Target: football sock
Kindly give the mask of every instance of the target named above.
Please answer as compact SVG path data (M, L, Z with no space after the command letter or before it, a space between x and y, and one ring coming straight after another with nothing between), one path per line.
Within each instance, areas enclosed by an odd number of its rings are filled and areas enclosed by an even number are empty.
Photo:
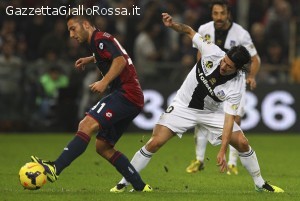
M237 166L238 155L238 151L233 147L230 145L229 146L229 156L228 165L232 165Z
M90 140L90 136L82 132L78 131L75 136L64 149L64 150L58 158L54 163L56 168L56 174L59 175L63 170L64 169L71 164L72 160L73 161L85 151L88 145Z
M202 133L200 132L203 132L197 129L195 131L196 150L196 159L202 162L204 162L205 155L207 143L208 141L207 137Z
M153 154L153 153L150 152L146 150L145 146L144 146L138 151L137 151L131 161L131 163L136 170L138 172L139 172L146 167L150 160ZM128 183L126 179L124 178L123 177L119 183L122 184L128 185Z
M129 161L126 156L121 153L121 152L118 151L114 153L114 154L109 160L112 165L120 172L127 181L131 183L134 189L138 191L142 191L144 188L146 184L143 182L139 174Z
M252 177L256 186L261 187L263 186L265 182L261 175L259 164L255 153L251 148L249 145L249 149L250 148L248 152L239 153L240 158L241 162L243 165L247 170Z

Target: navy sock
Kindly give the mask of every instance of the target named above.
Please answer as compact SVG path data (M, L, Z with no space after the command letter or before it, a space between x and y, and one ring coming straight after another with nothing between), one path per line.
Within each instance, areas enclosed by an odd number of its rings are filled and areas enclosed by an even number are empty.
M115 167L127 181L131 183L134 189L138 191L142 191L146 184L143 182L139 174L132 165L129 161L127 157L120 152L118 150L109 160L114 167L115 165Z
M58 175L68 166L79 156L85 151L88 145L90 140L90 136L82 132L78 131L72 141L70 141L68 145L64 149L64 150L54 163L56 167L56 174Z

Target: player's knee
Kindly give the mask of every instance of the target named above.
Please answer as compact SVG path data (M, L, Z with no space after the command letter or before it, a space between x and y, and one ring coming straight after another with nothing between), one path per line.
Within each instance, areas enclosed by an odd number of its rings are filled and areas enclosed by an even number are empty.
M247 138L246 139L245 137L241 139L239 143L239 146L240 150L238 151L242 152L246 152L249 151L249 144Z
M96 142L96 151L99 155L108 160L109 160L116 151L113 147L104 141L98 140Z
M154 138L155 139L152 139L146 144L146 148L149 152L154 153L163 146L163 143L162 143Z
M99 126L97 121L96 121L92 118L87 116L82 120L81 120L78 126L78 130L86 133L89 135L90 135L97 130Z

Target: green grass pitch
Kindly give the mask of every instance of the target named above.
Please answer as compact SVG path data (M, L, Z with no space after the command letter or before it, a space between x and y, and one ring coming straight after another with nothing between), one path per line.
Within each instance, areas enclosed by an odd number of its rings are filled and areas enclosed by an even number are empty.
M129 193L113 194L108 191L118 182L121 177L117 171L106 161L96 154L93 138L85 153L71 164L60 176L59 180L54 183L47 182L42 189L34 191L24 190L19 182L18 173L21 166L30 161L30 154L46 159L54 160L73 136L69 134L5 134L1 133L0 138L0 201L16 201L23 200L64 201L121 200L139 201L144 200L199 200L208 201L213 200L218 201L235 200L244 201L248 200L279 201L300 201L300 195L300 161L299 157L300 151L300 135L276 134L261 135L257 134L248 134L248 138L252 147L256 152L260 165L263 177L272 184L278 185L284 189L285 193L281 194L259 193L255 191L252 179L239 162L239 176L230 176L218 172L216 164L216 157L219 146L215 147L208 145L206 155L205 168L203 172L191 174L185 173L185 168L195 156L194 149L194 140L192 134L185 134L182 139L175 137L153 156L148 166L141 173L143 180L154 188L154 193ZM131 159L134 154L150 137L151 133L137 134L125 134L118 143L116 147Z

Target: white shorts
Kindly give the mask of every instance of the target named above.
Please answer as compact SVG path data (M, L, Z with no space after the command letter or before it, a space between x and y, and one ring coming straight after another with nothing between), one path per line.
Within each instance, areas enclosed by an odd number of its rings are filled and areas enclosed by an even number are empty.
M221 143L221 139L223 128L224 123L225 113L219 112L215 112L203 110L199 110L182 106L175 104L177 105L170 105L166 111L161 116L157 124L162 125L167 127L175 133L181 138L183 133L184 133L189 129L194 128L197 124L205 136L206 135L209 141L213 145L218 145ZM234 121L233 131L242 130Z

